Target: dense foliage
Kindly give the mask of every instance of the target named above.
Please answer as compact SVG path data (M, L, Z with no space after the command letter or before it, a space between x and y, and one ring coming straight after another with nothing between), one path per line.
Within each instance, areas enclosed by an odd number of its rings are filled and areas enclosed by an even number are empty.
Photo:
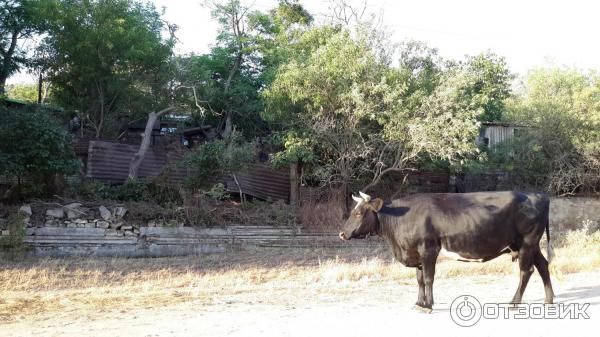
M600 190L600 76L595 73L583 73L575 69L565 68L555 68L545 69L541 68L531 71L528 76L523 96L514 99L506 113L506 119L524 127L519 129L516 137L491 153L488 165L493 166L511 173L516 182L526 187L541 189L558 194L569 194L577 192L592 192Z
M72 137L57 120L48 111L35 109L19 110L6 110L0 107L0 175L16 181L15 188L19 189L23 187L25 179L27 180L26 187L34 189L34 194L48 192L53 188L54 174L77 174L81 162L75 157L71 145ZM17 195L23 191L16 191Z
M406 172L417 169L427 161L442 161L447 166L460 166L465 159L478 157L478 150L473 140L479 132L480 122L498 118L504 100L508 97L510 76L504 60L492 54L483 54L458 63L447 62L438 57L436 51L417 43L408 43L402 46L400 67L393 67L385 48L394 49L385 39L374 41L372 36L382 36L367 24L354 31L337 27L313 27L298 37L299 51L285 63L280 66L272 84L264 91L265 108L263 115L273 127L286 134L283 152L274 156L277 163L285 159L311 165L315 180L327 185L346 185L351 182L367 189L373 187L389 172Z
M146 115L150 111L161 103L161 98L166 96L160 91L168 84L169 62L172 53L173 39L163 39L165 24L156 8L148 3L130 0L103 0L99 1L63 0L54 3L48 11L47 35L39 49L45 56L40 62L47 71L47 75L53 84L55 99L64 107L76 110L82 119L93 129L95 137L114 135L123 124Z
M16 73L28 64L30 51L27 47L27 40L31 38L37 33L42 31L44 13L39 2L27 0L3 0L0 4L0 96L5 94L5 87L6 81L12 74Z
M513 92L515 78L503 58L490 51L460 59L443 59L436 50L419 41L391 42L387 31L376 24L376 16L355 14L343 17L335 8L345 2L334 2L329 20L317 22L298 0L281 0L270 10L257 10L239 0L205 1L219 27L216 40L206 54L172 55L177 33L176 24L167 24L153 4L140 0L95 0L9 1L0 4L0 95L3 88L2 78L26 66L40 75L46 97L51 86L51 103L61 105L70 116L79 115L84 133L99 138L115 139L127 123L146 119L148 112L175 105L176 115L189 115L185 125L216 133L193 150L183 163L195 174L191 186L208 189L218 175L233 175L255 159L257 151L267 152L275 167L298 163L304 185L369 189L375 188L392 172L401 177L414 171L433 168L454 173L506 171L522 186L560 194L599 189L600 157L600 83L598 74L559 68L532 70L519 91ZM74 167L66 151L44 143L37 148L29 133L10 129L16 119L38 117L34 112L21 115L5 114L7 132L0 138L21 147L2 152L3 172L18 176L42 170L57 173L70 173ZM494 148L477 147L475 140L489 121L520 125L515 138ZM55 122L42 115L30 124L39 127L32 134L43 140L45 134L57 135L54 144L62 137ZM27 157L36 152L61 153L25 167L7 159L9 155ZM11 86L9 96L37 102L37 86ZM119 192L153 194L142 186L131 185ZM37 34L41 41L37 48L19 42Z
M173 186L159 184L149 181L136 180L132 181L127 181L124 185L108 186L99 182L85 182L73 189L74 196L86 200L96 200L98 199L124 201L140 201L153 203L161 205L177 205L182 203L182 198L177 188Z
M192 169L193 173L188 182L190 186L205 188L213 184L217 183L217 178L222 176L231 175L245 170L248 164L255 160L255 148L253 144L245 142L235 134L229 140L217 140L210 142L206 142L200 145L191 153L185 158L184 163Z
M11 85L7 85L6 88L7 96L11 97L11 98L33 103L33 102L37 102L38 96L38 90L37 85L33 84L13 84Z

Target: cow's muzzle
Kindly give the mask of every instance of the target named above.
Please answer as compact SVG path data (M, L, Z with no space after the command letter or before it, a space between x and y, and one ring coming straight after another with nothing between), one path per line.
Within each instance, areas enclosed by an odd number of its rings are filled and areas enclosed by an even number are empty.
M344 232L340 232L339 235L340 239L345 240L349 240L349 238L347 238L345 233Z

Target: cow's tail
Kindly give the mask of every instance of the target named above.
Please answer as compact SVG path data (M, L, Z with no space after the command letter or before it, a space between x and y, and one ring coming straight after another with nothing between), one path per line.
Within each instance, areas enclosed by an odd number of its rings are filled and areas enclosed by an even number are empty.
M551 239L550 232L549 215L550 201L548 197L544 196L544 215L545 229L547 241L547 257L548 263L551 267L550 268L550 273L556 272L551 264L555 257L555 253L553 247Z
M545 228L546 232L547 244L547 260L550 265L555 257L553 246L551 242L550 235L550 228L548 219L547 218Z

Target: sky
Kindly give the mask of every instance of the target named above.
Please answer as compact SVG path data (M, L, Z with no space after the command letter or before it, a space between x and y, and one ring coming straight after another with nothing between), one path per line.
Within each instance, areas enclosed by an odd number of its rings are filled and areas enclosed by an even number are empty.
M441 56L457 59L489 50L505 57L511 70L515 73L522 74L535 67L554 65L573 66L584 70L593 69L600 70L600 46L597 35L600 31L600 2L580 0L413 0L367 0L368 11L383 15L383 24L392 34L392 41L399 42L410 39L424 41L431 47L437 48ZM159 8L165 6L165 19L179 26L178 37L180 41L175 50L179 53L206 53L216 38L217 25L210 17L210 9L202 5L203 0L152 0ZM328 0L300 0L305 7L319 19L328 11ZM241 0L257 10L265 11L276 6L277 0ZM10 82L27 82L28 74L13 77Z

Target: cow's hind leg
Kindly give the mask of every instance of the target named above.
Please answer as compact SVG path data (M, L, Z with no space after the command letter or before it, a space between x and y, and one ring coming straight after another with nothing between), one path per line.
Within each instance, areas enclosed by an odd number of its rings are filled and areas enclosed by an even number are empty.
M415 304L415 308L418 309L425 306L425 286L423 274L423 270L422 266L420 266L416 268L416 272L417 280L419 286L418 299L416 303Z
M542 279L544 285L545 293L545 303L549 304L553 303L554 294L551 283L549 270L548 266L549 264L548 262L539 249L538 249L534 256L534 264L540 275Z
M511 302L514 304L521 303L522 297L523 295L531 275L533 273L533 269L535 249L531 245L524 244L519 251L519 257L520 279L518 287L516 292ZM537 250L539 251L539 247Z

